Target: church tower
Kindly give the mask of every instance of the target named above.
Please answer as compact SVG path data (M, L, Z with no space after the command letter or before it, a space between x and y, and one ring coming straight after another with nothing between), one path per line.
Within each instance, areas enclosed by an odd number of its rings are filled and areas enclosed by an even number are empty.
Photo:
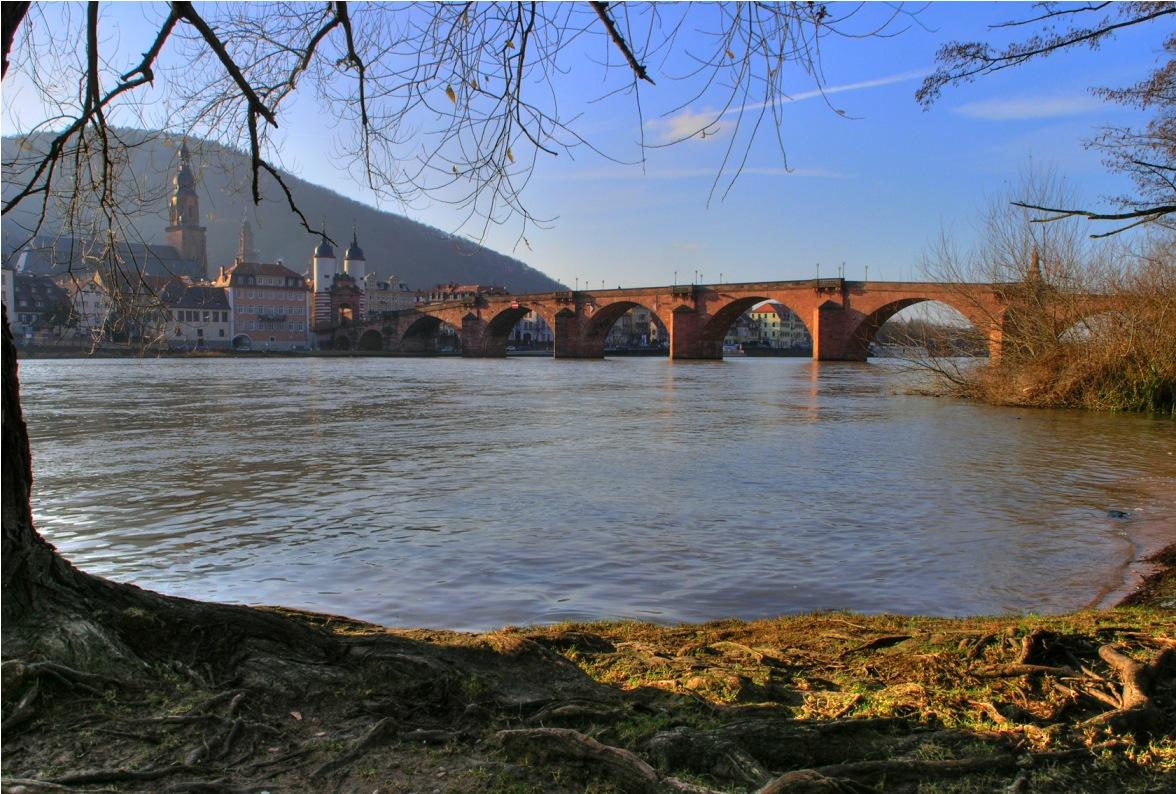
M189 152L185 141L180 147L180 167L173 180L175 188L169 202L169 225L165 230L167 243L176 249L182 257L193 260L207 272L206 228L200 225L199 201L195 188L195 179L191 169Z
M259 261L258 255L255 247L253 233L250 224L247 218L243 219L240 234L239 247L236 258L237 262L246 262L255 263Z

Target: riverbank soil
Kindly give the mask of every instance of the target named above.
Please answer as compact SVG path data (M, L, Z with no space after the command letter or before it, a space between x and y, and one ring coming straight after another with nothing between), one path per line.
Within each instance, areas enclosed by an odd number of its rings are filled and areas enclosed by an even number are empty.
M1119 606L1142 605L1176 610L1176 542L1158 551L1146 559L1148 563L1157 566L1158 570L1146 578L1135 591L1122 600Z
M391 630L347 619L287 611L216 607L227 631L186 617L190 636L175 637L165 609L192 609L194 603L151 596L167 608L129 605L95 618L116 629L124 644L119 653L83 655L122 660L101 669L78 669L61 657L11 657L9 653L53 644L4 641L3 792L114 791L191 792L648 792L1073 791L1170 791L1176 783L1176 620L1172 611L1143 605L1055 617L948 619L825 613L760 621L666 627L635 623L569 624L475 635L421 630ZM234 615L252 613L245 631Z

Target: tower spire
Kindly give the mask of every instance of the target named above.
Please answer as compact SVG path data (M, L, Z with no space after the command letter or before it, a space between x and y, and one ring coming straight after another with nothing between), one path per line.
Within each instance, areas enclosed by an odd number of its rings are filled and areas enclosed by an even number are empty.
M254 245L254 236L247 215L243 213L243 218L240 233L239 248L236 259L240 262L258 262L258 255Z
M179 166L173 178L174 189L169 201L169 225L165 231L168 244L174 247L184 257L194 261L207 271L206 229L200 225L199 199L195 188L196 180L191 167L189 151L184 138L179 151Z

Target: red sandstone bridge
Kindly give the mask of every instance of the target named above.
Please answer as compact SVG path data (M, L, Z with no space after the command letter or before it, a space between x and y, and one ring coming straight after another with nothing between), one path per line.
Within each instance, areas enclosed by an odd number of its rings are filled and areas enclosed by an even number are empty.
M794 311L806 325L813 341L814 360L865 360L876 331L897 312L923 301L938 301L957 310L987 336L991 356L1000 355L1011 284L853 281L838 278L708 285L685 285L607 290L562 291L514 295L482 295L464 300L419 304L415 309L390 314L385 318L330 332L322 340L323 346L424 353L434 351L441 322L452 326L460 337L462 354L471 357L505 357L507 340L517 322L534 310L554 331L554 356L558 358L604 358L607 332L622 315L636 307L645 307L658 317L669 333L669 354L672 359L721 359L727 330L743 312L764 301L775 301Z

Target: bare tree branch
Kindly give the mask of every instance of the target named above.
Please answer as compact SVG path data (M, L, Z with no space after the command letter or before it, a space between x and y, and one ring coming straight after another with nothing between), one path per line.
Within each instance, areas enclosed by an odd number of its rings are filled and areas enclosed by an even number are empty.
M649 77L645 67L636 58L628 44L618 30L614 21L608 11L608 2L591 2L591 5L603 23L611 38L614 43L624 56L630 67L638 79L654 84L653 80Z

